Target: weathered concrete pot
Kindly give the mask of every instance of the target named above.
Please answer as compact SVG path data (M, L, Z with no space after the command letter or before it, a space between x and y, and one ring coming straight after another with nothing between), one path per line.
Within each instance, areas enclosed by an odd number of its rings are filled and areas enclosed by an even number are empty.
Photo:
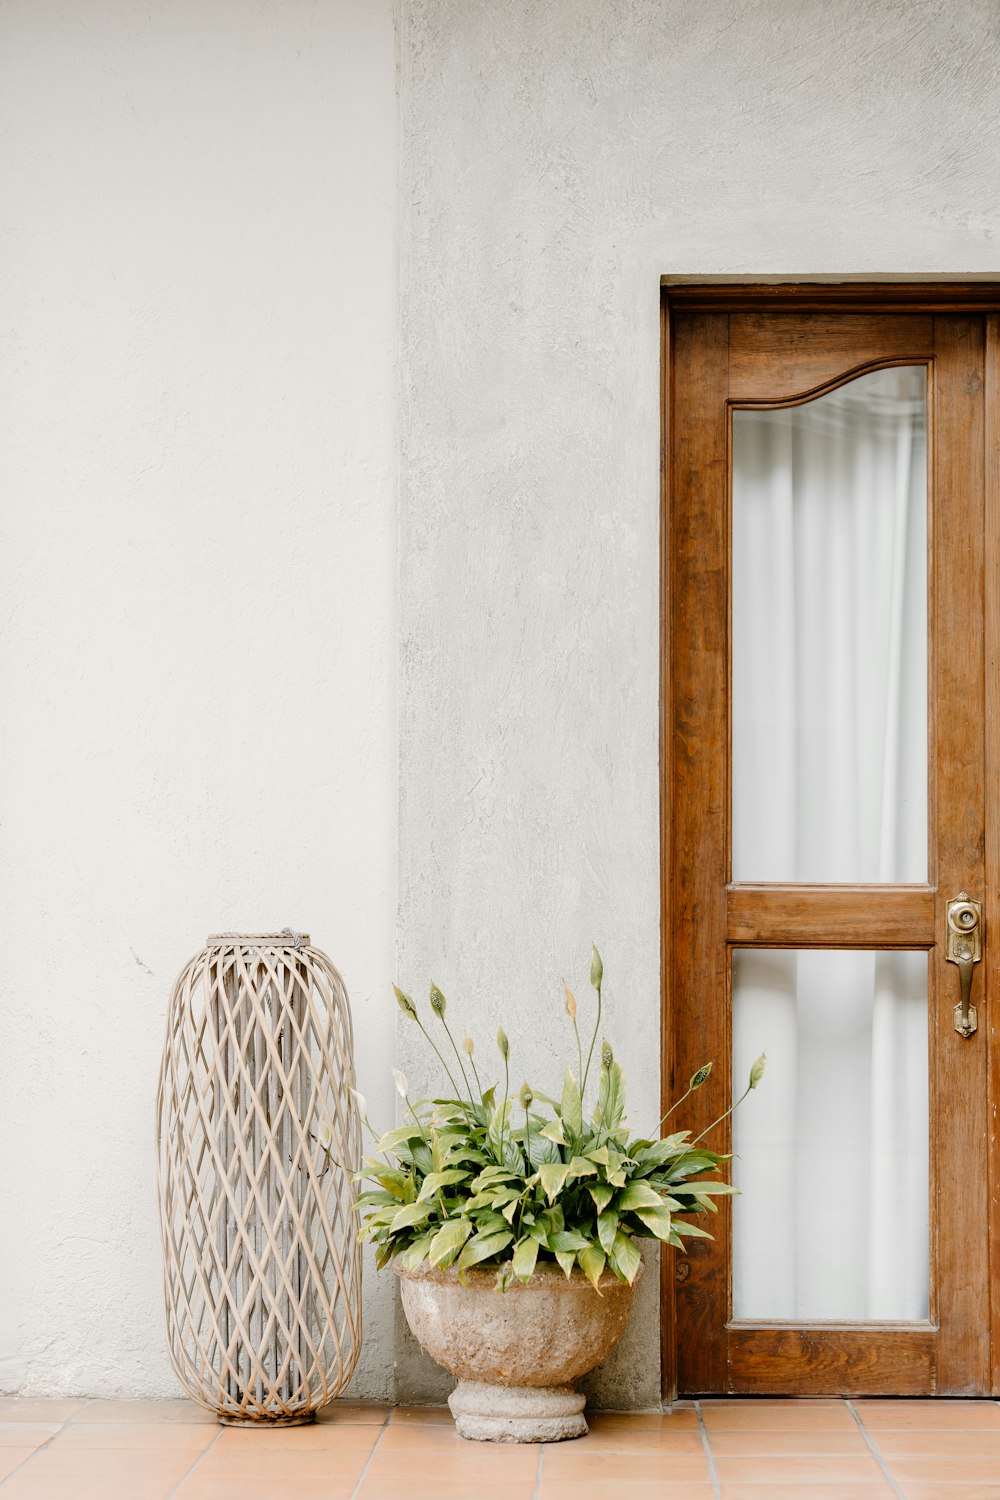
M572 1384L602 1361L622 1336L631 1313L635 1290L607 1271L601 1276L599 1295L578 1269L568 1279L555 1263L540 1263L526 1286L519 1283L498 1294L495 1270L469 1269L463 1286L455 1270L407 1269L396 1262L403 1306L412 1332L427 1352L460 1380L449 1400L459 1434L464 1438L503 1442L548 1442L585 1435L588 1429L583 1413L585 1398Z

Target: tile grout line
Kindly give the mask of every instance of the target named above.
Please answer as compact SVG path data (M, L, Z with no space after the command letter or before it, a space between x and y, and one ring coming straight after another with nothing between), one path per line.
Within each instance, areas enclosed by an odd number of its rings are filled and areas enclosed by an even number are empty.
M714 1500L721 1500L721 1489L707 1430L702 1411L702 1404L700 1400L696 1400L694 1404L700 1433L707 1464Z
M543 1443L539 1445L539 1451L536 1469L535 1483L533 1491L533 1500L539 1500L543 1471L543 1462L546 1448L546 1444Z
M212 1450L223 1434L226 1429L223 1425L219 1423L219 1430L205 1448L195 1456L194 1460L179 1478L174 1486L168 1490L165 1500L172 1500L172 1497L176 1496L181 1487L196 1469L208 1452Z
M873 1439L864 1425L851 1399L845 1399L845 1404L854 1419L863 1438L895 1495L901 1500L906 1500L904 1493L886 1464Z
M74 1413L64 1422L63 1426L67 1427L74 1424L91 1406L95 1405L98 1398L87 1398L78 1411Z
M358 1477L357 1481L350 1495L350 1500L356 1500L366 1477L372 1460L389 1425L394 1407L391 1405L387 1407L384 1419L379 1429L378 1434Z
M4 1487L10 1479L21 1473L27 1464L39 1453L48 1447L75 1419L79 1414L93 1404L94 1398L87 1398L80 1411L65 1419L59 1425L56 1432L51 1434L43 1443L39 1445L19 1464L0 1480L0 1490Z

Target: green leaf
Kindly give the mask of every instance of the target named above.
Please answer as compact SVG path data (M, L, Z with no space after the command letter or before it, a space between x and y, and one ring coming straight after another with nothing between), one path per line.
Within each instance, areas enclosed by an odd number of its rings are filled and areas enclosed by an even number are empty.
M568 1279L571 1275L576 1257L574 1252L565 1252L559 1251L555 1253L555 1258Z
M567 1144L561 1119L555 1117L537 1133L543 1138L560 1145Z
M669 1240L672 1224L672 1215L665 1209L639 1209L635 1214L657 1239L664 1241Z
M376 1175L375 1180L399 1202L413 1201L413 1183L411 1175L407 1172L399 1171L384 1171Z
M489 1146L495 1156L499 1158L501 1154L501 1143L504 1136L509 1134L509 1123L512 1106L512 1101L507 1099L491 1113L487 1135Z
M482 1093L481 1102L483 1109L489 1111L494 1107L496 1085L492 1085Z
M603 1211L614 1196L614 1190L610 1185L603 1183L588 1184L588 1190L599 1213Z
M673 1227L681 1236L688 1237L713 1239L712 1234L699 1226L685 1222L679 1223L675 1221Z
M600 1213L597 1220L598 1237L605 1252L610 1254L613 1248L619 1225L619 1216L617 1212L609 1209Z
M576 1230L561 1230L550 1235L548 1241L548 1247L554 1253L576 1251L588 1248L592 1242L584 1235Z
M430 1246L435 1236L435 1232L431 1231L422 1235L412 1242L399 1256L401 1262L414 1269L422 1264L427 1257ZM388 1249L392 1249L391 1241Z
M538 1240L528 1235L520 1239L515 1246L513 1254L513 1267L514 1273L523 1283L527 1283L534 1271L540 1246Z
M641 1255L632 1238L620 1231L616 1236L609 1258L613 1268L630 1284L634 1281L641 1264Z
M561 1163L543 1163L538 1170L538 1175L549 1203L553 1203L566 1182L570 1171L569 1164Z
M623 1071L618 1063L614 1062L601 1068L597 1105L594 1112L594 1122L609 1129L615 1129L620 1123L624 1110L626 1092Z
M599 1279L604 1270L606 1263L606 1256L604 1250L592 1245L586 1249L579 1252L577 1256L578 1263L590 1282L599 1293Z
M384 1190L380 1189L364 1192L355 1199L355 1209L388 1205L394 1205L400 1201L399 1197Z
M433 1266L443 1269L450 1265L472 1232L472 1224L464 1218L447 1220L435 1234L428 1249L428 1258Z
M644 1181L640 1180L629 1183L620 1194L617 1203L618 1212L633 1211L642 1208L660 1208L662 1204L661 1196Z
M597 1175L597 1168L595 1164L582 1156L574 1156L569 1164L569 1179L585 1176Z
M385 1133L377 1142L375 1148L376 1152L380 1154L390 1154L395 1152L397 1147L410 1141L423 1139L422 1133L414 1124L398 1127Z
M582 1099L579 1085L571 1070L567 1068L565 1073L561 1104L561 1116L565 1127L574 1135L579 1135L582 1130Z
M460 1270L496 1256L514 1239L511 1230L505 1230L501 1232L480 1232L473 1236L466 1244L460 1255L457 1263Z
M466 1180L470 1176L467 1168L450 1168L445 1170L432 1172L425 1177L418 1196L417 1202L423 1202L442 1188L453 1185Z
M400 1229L414 1226L425 1221L433 1211L435 1206L429 1202L406 1204L396 1212L391 1222L390 1229L393 1234Z

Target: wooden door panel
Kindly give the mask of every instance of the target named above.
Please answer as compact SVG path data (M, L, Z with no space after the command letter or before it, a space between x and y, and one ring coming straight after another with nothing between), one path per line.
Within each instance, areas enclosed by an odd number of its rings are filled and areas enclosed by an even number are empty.
M932 717L931 802L937 865L939 961L932 966L930 999L936 1057L931 1079L932 1159L932 1227L935 1232L937 1297L931 1308L946 1335L938 1340L935 1389L952 1394L985 1394L989 1389L986 1029L965 1040L955 1033L951 1017L958 990L953 967L942 961L946 903L963 889L983 895L985 883L985 667L984 654L983 319L973 317L935 318L935 376L933 384L931 638ZM974 987L981 1000L988 982L989 939Z
M728 319L730 348L729 391L730 400L774 402L800 398L865 366L871 367L883 361L916 362L929 358L934 350L934 319L926 313L893 317L893 354L886 356L886 315L862 314L733 313Z
M935 893L932 887L845 887L753 885L731 884L727 891L727 941L731 946L747 945L765 947L835 947L845 945L876 948L931 948L935 942Z
M714 1059L716 1089L692 1095L685 1120L696 1134L710 1123L731 1093L731 957L733 947L923 949L929 952L932 1273L930 1322L894 1325L733 1322L731 1315L731 1212L723 1199L711 1242L696 1241L664 1262L667 1389L691 1393L985 1394L991 1387L987 1169L987 1023L971 1038L958 1037L951 1020L959 983L943 952L946 902L963 890L990 903L985 871L986 756L984 601L984 318L980 313L727 310L710 300L677 308L665 328L668 362L664 427L670 444L665 466L663 783L665 1108L700 1065ZM926 886L845 886L733 883L730 878L730 541L730 413L734 404L784 404L867 367L914 362L929 363L929 872ZM989 930L974 984L983 1018ZM728 1123L713 1138L716 1149L729 1150Z
M670 527L671 568L668 601L670 638L684 647L671 652L669 718L666 729L671 866L671 938L667 974L667 1001L679 1023L671 1028L676 1077L689 1077L707 1058L715 1058L721 1098L727 1096L732 1083L725 1014L717 1002L698 1008L700 994L716 1000L727 987L726 892L717 875L728 861L728 791L725 746L718 729L726 723L728 606L725 514L728 488L727 408L716 396L727 384L728 332L725 319L695 314L677 324L673 339L675 379L689 394L674 426L672 484L676 495L678 524ZM678 1357L684 1389L724 1389L726 1348L711 1333L727 1315L727 1291L709 1260L692 1253L672 1268L684 1279L683 1332L678 1328ZM723 1198L718 1223L728 1225L728 1202ZM711 1114L693 1124L694 1133L711 1122Z
M778 1388L787 1391L789 1367L799 1369L795 1393L802 1396L857 1395L925 1396L935 1389L935 1332L932 1327L916 1328L871 1324L862 1329L851 1327L806 1329L774 1327L753 1329L740 1326L732 1330L729 1341L728 1376L730 1388L743 1394L770 1395Z

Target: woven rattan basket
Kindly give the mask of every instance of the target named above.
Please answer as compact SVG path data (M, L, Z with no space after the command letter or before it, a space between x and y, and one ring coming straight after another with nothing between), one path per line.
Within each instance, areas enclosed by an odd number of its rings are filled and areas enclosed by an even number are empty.
M353 1210L353 1182L347 1167L360 1161L360 1127L355 1103L352 1028L346 988L329 959L304 936L287 930L279 934L213 936L183 971L172 993L157 1104L157 1138L168 1345L171 1362L186 1393L225 1423L292 1424L307 1421L346 1386L356 1364L361 1341L361 1261Z

